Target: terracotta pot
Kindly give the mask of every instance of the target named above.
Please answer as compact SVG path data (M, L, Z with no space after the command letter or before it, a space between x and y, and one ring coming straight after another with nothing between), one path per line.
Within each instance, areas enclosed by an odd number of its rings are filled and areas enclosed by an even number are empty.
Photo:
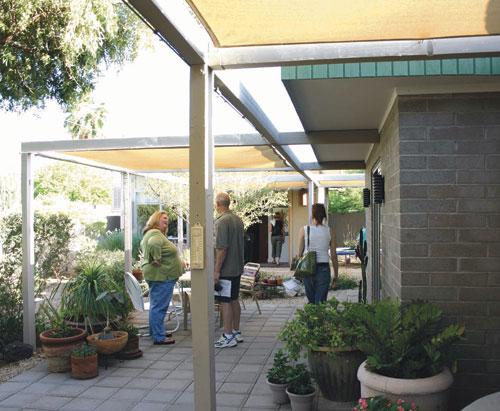
M283 279L281 278L277 278L276 281L278 286L281 286L283 282Z
M72 377L76 379L88 379L96 377L98 374L98 355L94 354L93 356L87 357L79 357L71 356L71 363Z
M331 401L343 402L354 401L360 399L360 384L357 377L358 368L365 359L365 355L360 351L354 348L342 349L321 347L321 348L310 351L308 357L309 365L312 372L324 397ZM333 353L334 355L328 354Z
M285 404L290 402L290 400L286 392L286 388L287 388L289 384L288 383L282 384L276 384L271 382L267 379L266 378L266 382L270 389L272 393L273 397L273 402L277 404Z
M313 393L304 395L299 395L291 393L287 387L286 391L291 403L291 407L292 411L308 411L312 410L314 398L316 394L317 390L315 389Z
M49 330L45 331L40 334L40 339L48 364L48 370L51 372L67 372L71 370L71 354L73 346L78 345L84 340L87 334L85 330L78 328L74 328L74 335L69 337L59 338L51 337L51 335L54 330Z
M98 340L100 333L93 334L87 337L87 342L95 346L96 350L99 354L107 355L116 353L123 349L127 343L128 337L128 333L124 331L111 331L110 333L118 337L117 338L106 340Z
M268 283L268 279L266 278L261 278L260 281L261 283L266 284Z
M421 411L443 411L448 410L448 402L449 390L453 382L453 377L449 369L445 368L440 374L426 378L407 379L386 377L365 369L365 361L359 367L357 376L361 384L361 397L368 397L382 395L395 402L397 399L401 399L410 404L414 402L418 405Z
M277 280L275 279L268 279L268 284L271 285L277 285Z

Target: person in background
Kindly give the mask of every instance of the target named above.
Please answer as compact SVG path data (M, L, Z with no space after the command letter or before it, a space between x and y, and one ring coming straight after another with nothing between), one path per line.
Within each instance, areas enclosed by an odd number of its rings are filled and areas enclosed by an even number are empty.
M143 258L142 263L142 270L144 277L148 284L150 297L149 326L154 345L161 345L174 344L175 340L171 339L172 333L165 333L164 322L165 316L173 294L174 285L179 277L185 272L183 263L178 253L177 247L166 238L166 234L168 226L168 217L165 211L157 211L151 215L143 231L144 236L141 242L140 246Z
M216 256L214 278L215 283L218 283L220 279L230 280L231 284L231 288L230 297L217 297L221 303L223 319L224 332L215 344L216 348L234 347L239 343L243 342L243 338L240 328L240 322L241 308L239 303L240 281L244 266L244 226L242 220L229 209L230 203L230 197L225 193L221 193L216 196L216 210L219 215L214 224L215 232L215 240Z
M272 221L269 227L269 232L271 232L272 256L273 260L272 263L278 266L280 265L280 260L282 248L285 238L285 230L284 223L279 212L276 212Z
M309 276L303 278L308 303L313 304L318 304L327 300L328 292L330 284L331 275L329 263L329 259L331 259L334 271L334 276L332 286L333 289L338 283L338 263L336 251L336 240L334 230L322 223L326 221L326 211L323 204L317 203L312 206L312 216L313 225L310 226L309 247L306 248L307 242L307 225L301 228L299 234L299 256L302 256L304 252L312 251L316 251L317 270L315 275Z

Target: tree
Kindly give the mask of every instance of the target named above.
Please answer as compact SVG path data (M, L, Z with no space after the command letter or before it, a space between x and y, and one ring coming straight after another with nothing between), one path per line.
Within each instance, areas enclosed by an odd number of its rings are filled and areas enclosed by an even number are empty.
M102 138L103 136L102 129L107 112L105 108L104 103L96 104L90 95L82 97L81 101L71 106L68 111L69 113L64 122L64 126L68 129L73 139L85 139Z
M94 205L111 203L111 192L113 185L113 179L110 173L104 173L100 170L80 165L59 162L56 164L39 169L35 174L34 185L35 197L49 195L60 195L72 201L78 201L90 203Z
M64 107L69 106L91 91L101 71L111 64L122 64L135 58L139 47L147 32L145 26L122 2L113 0L2 0L0 6L0 107L14 111L22 111L32 107L42 107L47 99L53 98Z
M261 221L261 217L268 214L273 207L287 207L289 204L287 191L280 191L267 187L266 183L260 180L254 175L250 175L247 173L224 173L224 182L216 183L214 189L214 195L220 192L227 192L231 198L231 208L243 221L245 229L252 225ZM189 212L189 189L187 183L180 181L169 181L148 179L148 194L156 197L162 203L165 210L183 218L187 220Z
M343 189L329 190L329 213L341 213L358 212L364 210L363 205L362 192L362 188L341 188Z

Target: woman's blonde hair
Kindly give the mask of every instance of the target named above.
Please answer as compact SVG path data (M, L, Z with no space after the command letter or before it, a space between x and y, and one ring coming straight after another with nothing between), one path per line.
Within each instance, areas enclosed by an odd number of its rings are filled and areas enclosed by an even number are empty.
M162 217L162 215L167 215L166 211L157 211L152 214L148 220L146 225L142 231L143 234L152 229L160 229L160 221Z

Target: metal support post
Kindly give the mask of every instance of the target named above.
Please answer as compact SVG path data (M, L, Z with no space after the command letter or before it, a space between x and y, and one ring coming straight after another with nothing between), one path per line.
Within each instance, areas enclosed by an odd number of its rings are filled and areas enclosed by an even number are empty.
M132 205L130 193L131 193L131 177L129 173L122 173L123 200L124 208L124 240L125 262L125 272L132 272Z

